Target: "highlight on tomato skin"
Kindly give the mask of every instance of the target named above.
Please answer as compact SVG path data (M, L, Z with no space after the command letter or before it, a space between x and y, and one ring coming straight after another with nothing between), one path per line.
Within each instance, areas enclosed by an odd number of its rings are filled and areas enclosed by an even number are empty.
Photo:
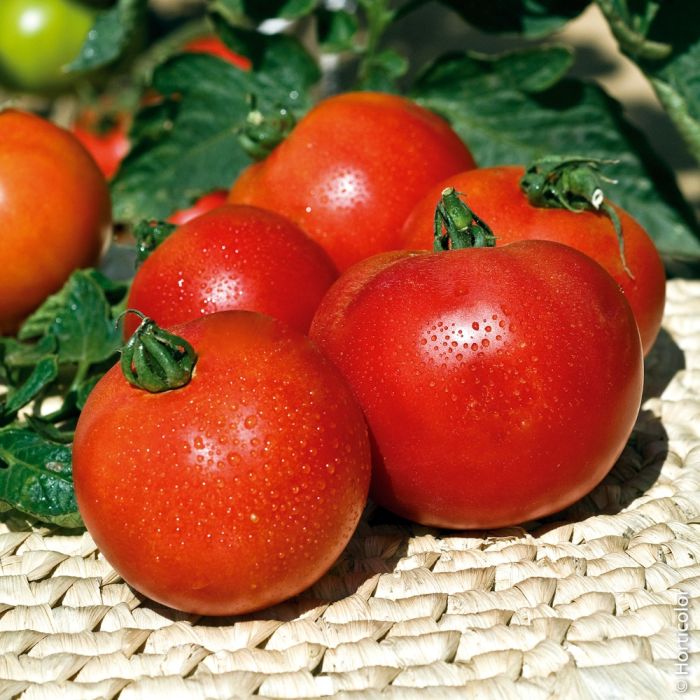
M371 467L367 427L358 404L338 370L304 335L263 314L241 311L218 312L168 330L189 343L197 358L190 380L181 387L152 394L129 383L118 365L109 370L91 393L78 422L73 449L76 498L87 529L110 564L136 590L158 602L183 611L204 615L244 614L286 600L312 585L333 565L354 532L366 502Z
M666 282L663 262L650 236L633 216L615 204L611 205L619 217L624 245L624 261L613 224L605 213L588 211L574 212L563 209L537 207L530 203L519 185L525 171L523 166L510 165L474 169L454 175L433 186L416 204L403 226L402 247L408 250L432 250L435 208L445 187L454 187L471 209L491 226L498 246L521 240L550 240L572 246L595 260L615 279L633 310L639 328L645 355L649 353L660 330L665 303Z
M630 307L612 278L597 263L569 246L546 241L521 241L498 247L451 250L391 252L369 258L348 269L327 293L312 322L310 337L327 353L348 380L365 413L375 450L371 499L402 517L429 526L456 529L484 529L518 524L557 512L591 491L610 470L627 442L639 409L643 380L641 340Z
M140 310L165 327L207 314L228 309L243 309L264 312L291 325L301 332L307 332L317 306L339 273L325 251L296 225L280 215L257 207L226 204L193 219L179 227L154 250L137 270L130 289L127 305ZM126 337L133 332L137 324L135 317L127 317L124 326Z

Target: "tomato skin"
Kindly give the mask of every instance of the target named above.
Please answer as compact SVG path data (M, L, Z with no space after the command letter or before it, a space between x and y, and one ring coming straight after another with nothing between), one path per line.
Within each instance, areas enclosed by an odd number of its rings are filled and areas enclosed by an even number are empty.
M117 365L109 371L90 394L77 426L73 451L76 498L86 526L106 558L129 584L154 600L185 611L207 615L241 614L287 599L315 582L333 563L353 533L365 503L370 474L368 435L360 410L340 374L306 337L262 314L236 311L213 314L173 329L193 345L199 357L191 382L179 389L152 395L128 384Z
M192 206L186 209L177 211L170 216L167 220L171 223L181 225L218 207L223 206L227 203L227 192L224 190L216 190L199 198Z
M72 0L3 0L0 4L0 75L15 88L33 91L48 91L66 88L77 79L76 75L63 72L63 68L77 57L96 16L96 11L88 5Z
M38 306L48 295L57 291L75 269L95 265L108 243L111 229L111 202L106 182L94 161L80 144L69 132L33 114L10 109L0 112L0 132L3 136L0 157L0 258L3 262L3 273L0 279L0 333L14 333L22 320Z
M409 250L433 248L433 222L436 205L444 188L452 185L476 214L490 226L496 237L497 245L504 245L519 240L550 240L572 246L595 260L611 274L622 290L631 306L638 324L645 354L649 352L660 329L665 301L665 275L663 263L652 240L639 223L627 212L615 205L622 226L626 260L634 278L630 277L623 267L617 238L612 222L604 213L584 212L576 213L561 209L542 208L531 205L518 185L525 171L521 166L501 166L471 170L453 176L432 188L418 203L404 225L404 247Z
M324 250L295 225L274 212L243 205L225 205L192 220L180 227L153 251L137 271L130 290L127 306L140 310L162 326L169 326L206 314L229 309L244 309L264 312L287 323L305 333L324 294L337 277L337 272ZM139 323L137 317L126 317L125 332L129 336Z
M443 119L404 98L380 93L356 92L333 96L321 102L299 121L291 133L264 161L252 165L234 182L228 201L260 206L276 211L294 221L325 248L341 271L356 261L382 251L400 247L400 227L416 201L431 185L456 172L474 167L474 161L467 148Z
M373 441L375 460L371 495L381 506L421 524L450 528L488 528L515 524L559 511L590 491L607 473L622 450L635 421L641 398L643 366L639 335L629 306L609 274L587 257L568 246L544 241L523 241L498 248L455 250L440 253L392 252L360 262L339 278L319 307L309 334L344 373L364 410Z

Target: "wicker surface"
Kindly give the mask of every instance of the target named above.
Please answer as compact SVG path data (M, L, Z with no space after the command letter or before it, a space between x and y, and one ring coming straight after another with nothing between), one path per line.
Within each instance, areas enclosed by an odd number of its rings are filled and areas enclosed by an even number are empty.
M669 698L689 684L683 697L700 697L700 657L692 635L682 634L686 618L696 630L700 620L700 282L676 281L669 283L665 330L647 362L646 398L635 432L613 472L593 494L549 522L487 533L440 533L398 522L380 511L369 512L336 568L299 599L244 619L204 619L176 613L142 599L120 580L86 535L63 535L43 529L16 531L9 521L0 532L0 698L228 698L254 695L276 698L324 696L474 698Z

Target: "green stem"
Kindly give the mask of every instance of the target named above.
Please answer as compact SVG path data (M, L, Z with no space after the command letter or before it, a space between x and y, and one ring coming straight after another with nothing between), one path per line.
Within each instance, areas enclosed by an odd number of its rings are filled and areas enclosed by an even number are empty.
M367 42L363 54L358 73L359 81L361 85L369 79L372 63L378 51L381 39L386 30L396 17L396 11L390 8L390 0L358 0L363 8L367 19L368 31Z
M618 242L620 259L625 272L632 280L634 277L626 262L622 225L616 211L605 199L603 188L605 182L614 182L599 172L599 166L607 161L575 156L547 156L533 162L527 169L520 182L520 187L532 206L544 208L560 208L576 213L585 211L602 212L611 220Z
M132 309L127 309L126 313L135 313L143 320L121 351L121 366L123 374L129 383L138 388L154 393L177 389L188 384L192 377L197 360L197 356L191 345L183 338L160 328L153 320Z
M668 83L657 78L649 77L650 82L660 102L680 133L694 158L700 163L700 123L690 112L687 101Z
M648 40L646 36L658 8L658 3L652 2L647 5L647 11L644 16L631 17L625 0L621 0L623 6L619 7L615 0L596 0L596 3L605 17L612 32L618 42L621 51L635 61L640 60L658 61L666 58L672 53L672 48L669 44Z
M436 208L434 222L434 251L454 250L467 248L492 247L496 245L496 239L489 226L478 217L468 206L454 188L448 187L441 193L441 199Z
M272 114L262 112L257 106L256 96L250 96L251 106L238 140L242 147L251 158L257 161L263 160L271 153L274 148L286 138L295 126L296 121L291 111L281 106Z

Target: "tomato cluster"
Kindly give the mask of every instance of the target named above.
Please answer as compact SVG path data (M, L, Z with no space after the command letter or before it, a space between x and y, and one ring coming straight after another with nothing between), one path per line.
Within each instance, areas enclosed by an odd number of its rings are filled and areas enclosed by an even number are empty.
M593 202L565 199L565 207L539 206L527 197L522 167L477 168L469 150L444 120L400 96L358 92L327 98L308 113L266 159L249 167L232 185L226 205L218 197L212 210L181 224L153 250L135 273L127 305L140 315L127 315L121 365L110 369L90 395L79 420L74 443L74 479L78 503L87 526L109 561L133 586L164 604L203 614L244 613L279 601L309 586L328 569L353 533L368 494L381 506L419 523L451 529L498 527L540 518L566 507L592 489L612 467L629 437L641 400L644 356L658 332L664 299L664 271L654 245L636 221L596 192ZM80 221L105 218L99 206ZM9 329L27 309L23 308L5 323Z

